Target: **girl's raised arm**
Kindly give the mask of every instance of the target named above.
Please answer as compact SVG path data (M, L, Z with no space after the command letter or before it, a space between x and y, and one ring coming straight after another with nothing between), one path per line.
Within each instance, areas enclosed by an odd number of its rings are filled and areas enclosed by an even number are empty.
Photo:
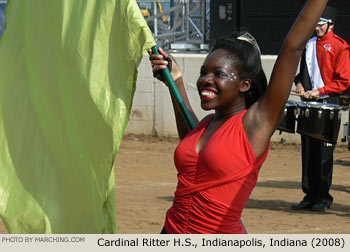
M290 94L290 92L296 72L298 64L304 48L308 40L311 36L316 26L317 22L322 14L327 4L328 0L308 0L301 11L286 37L282 45L280 52L273 69L267 90L263 97L248 110L243 122L247 136L255 154L258 157L264 153L269 143L271 137L278 125L281 112Z

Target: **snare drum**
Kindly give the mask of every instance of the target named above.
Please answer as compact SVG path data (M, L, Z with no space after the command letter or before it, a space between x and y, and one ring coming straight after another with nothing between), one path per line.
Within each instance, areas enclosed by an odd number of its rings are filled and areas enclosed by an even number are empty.
M286 103L283 113L283 117L278 127L277 128L278 130L287 132L291 133L295 133L295 123L297 111L297 103L296 101L288 100Z
M298 102L298 118L297 133L303 134L319 139L323 141L333 143L337 142L338 135L341 121L341 111L342 107L338 105L330 104L325 104L317 102Z

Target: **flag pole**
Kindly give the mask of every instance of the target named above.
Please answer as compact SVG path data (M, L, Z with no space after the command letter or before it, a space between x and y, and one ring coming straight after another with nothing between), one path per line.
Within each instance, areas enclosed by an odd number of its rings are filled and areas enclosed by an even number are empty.
M196 127L196 124L193 119L187 107L186 106L184 101L172 77L168 67L165 69L161 70L164 77L168 83L170 90L174 97L180 109L188 127L192 130ZM160 54L158 51L158 47L157 45L152 47L152 50L153 54Z

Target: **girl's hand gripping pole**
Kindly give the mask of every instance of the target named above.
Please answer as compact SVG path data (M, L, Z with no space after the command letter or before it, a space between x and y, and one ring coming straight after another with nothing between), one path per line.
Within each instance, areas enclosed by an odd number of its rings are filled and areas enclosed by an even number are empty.
M170 90L174 97L179 107L186 122L186 123L191 130L195 128L197 126L196 125L187 107L186 106L184 101L173 79L169 70L169 68L168 68L161 70L161 71L164 77L168 83ZM160 54L158 51L158 46L153 46L152 49L153 54Z

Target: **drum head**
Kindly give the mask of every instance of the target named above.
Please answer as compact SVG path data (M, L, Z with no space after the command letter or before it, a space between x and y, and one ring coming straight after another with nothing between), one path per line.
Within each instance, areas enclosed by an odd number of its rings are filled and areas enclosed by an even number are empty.
M326 104L314 101L309 101L311 102L303 102L304 105L297 104L299 105L297 106L305 106L309 108L313 108L325 110L341 110L342 108L342 107L336 104Z
M287 107L292 106L297 106L297 102L293 100L289 100L287 101L285 106Z

